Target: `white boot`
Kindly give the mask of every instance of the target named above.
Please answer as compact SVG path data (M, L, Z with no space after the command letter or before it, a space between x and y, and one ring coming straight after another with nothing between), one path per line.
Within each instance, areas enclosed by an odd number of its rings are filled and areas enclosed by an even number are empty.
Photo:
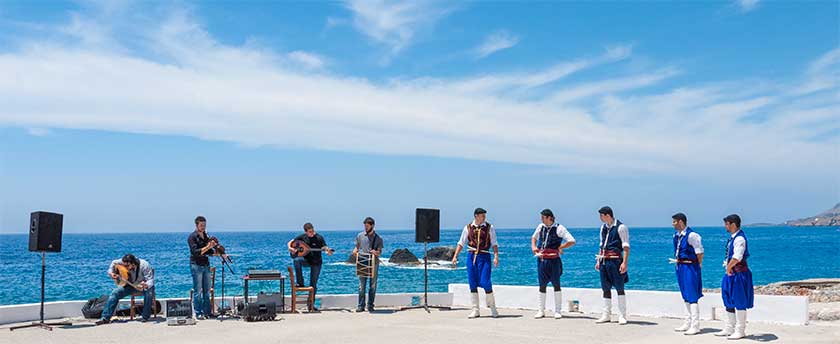
M700 332L699 319L699 304L694 303L690 305L690 326L688 330L683 334L688 335L695 335Z
M472 309L468 316L469 319L476 318L480 316L479 309L479 300L478 293L470 293Z
M736 313L731 313L727 311L726 313L727 317L724 321L724 329L721 331L714 334L717 336L729 336L733 334L736 321Z
M682 326L675 328L674 327L674 331L681 332L687 331L690 327L691 323L691 308L689 302L684 302L685 306L687 314L687 315L684 322Z
M736 323L734 331L727 339L741 339L746 337L745 331L747 311L745 310L736 310Z
M537 312L534 316L535 319L543 318L545 315L544 308L545 310L546 297L546 293L540 292L539 293L539 300L538 307L539 307Z
M491 293L487 293L489 294L486 294L486 301L487 305L490 309L491 313L491 316L494 318L498 317L498 312L496 308L495 299L495 294Z
M595 323L606 323L610 322L611 314L611 307L612 303L610 298L604 298L603 300L604 304L601 317L595 321L597 322Z
M618 295L618 304L619 312L618 323L619 325L623 325L627 324L626 313L626 296L624 295Z
M562 291L555 291L554 293L555 301L554 318L557 319L561 319L562 317L561 311L562 309Z

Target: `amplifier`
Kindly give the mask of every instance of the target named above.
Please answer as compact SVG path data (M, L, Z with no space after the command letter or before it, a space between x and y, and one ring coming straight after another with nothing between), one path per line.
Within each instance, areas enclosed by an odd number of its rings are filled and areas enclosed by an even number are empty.
M187 325L195 325L195 320L193 316L192 299L171 299L166 302L166 321L168 326Z
M281 274L279 270L248 270L248 274L249 278L255 279L260 278L281 278Z
M276 306L275 313L283 313L284 310L282 308L285 304L283 299L284 295L280 293L268 293L260 292L257 296L257 303L266 303L273 302Z
M245 321L251 322L258 321L274 321L276 318L276 304L273 302L256 302L252 303L248 303L245 308L245 312L244 317Z

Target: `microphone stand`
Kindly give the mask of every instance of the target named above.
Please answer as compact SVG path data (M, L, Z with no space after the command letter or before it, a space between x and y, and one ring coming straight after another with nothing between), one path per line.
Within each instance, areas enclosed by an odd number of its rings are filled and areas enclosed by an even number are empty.
M221 260L222 264L222 299L220 307L219 314L217 317L218 320L221 321L225 320L225 318L232 318L233 316L229 314L227 309L225 307L226 302L225 295L225 285L226 287L225 278L225 266L235 277L236 274L228 262L229 257L227 259L223 256L219 256Z

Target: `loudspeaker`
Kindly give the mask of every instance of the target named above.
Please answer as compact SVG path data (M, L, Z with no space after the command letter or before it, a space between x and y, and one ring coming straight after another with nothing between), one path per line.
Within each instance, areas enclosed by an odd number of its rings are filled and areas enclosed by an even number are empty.
M418 208L416 211L416 237L415 242L419 243L428 242L439 242L440 222L440 209L428 209Z
M60 252L61 248L63 221L63 216L62 214L39 211L31 213L29 236L29 251L38 252Z

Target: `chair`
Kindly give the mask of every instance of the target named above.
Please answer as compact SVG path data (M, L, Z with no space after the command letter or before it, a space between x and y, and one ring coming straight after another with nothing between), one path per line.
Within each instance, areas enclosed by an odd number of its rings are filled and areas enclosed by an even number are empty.
M214 267L210 267L211 279L211 286L209 291L211 299L211 314L217 314L217 307L215 301L215 284L216 268Z
M291 288L291 312L296 312L296 308L297 304L306 304L309 312L314 312L314 304L315 288L310 286L308 287L298 287L295 281L294 270L290 265L288 269ZM301 301L298 300L298 293L308 293L305 299Z
M136 292L131 294L130 299L130 319L133 320L136 314L135 307L135 297L143 297L143 292ZM156 298L156 292L152 296L152 314L156 319L158 312ZM153 277L156 271L152 268L152 275Z

